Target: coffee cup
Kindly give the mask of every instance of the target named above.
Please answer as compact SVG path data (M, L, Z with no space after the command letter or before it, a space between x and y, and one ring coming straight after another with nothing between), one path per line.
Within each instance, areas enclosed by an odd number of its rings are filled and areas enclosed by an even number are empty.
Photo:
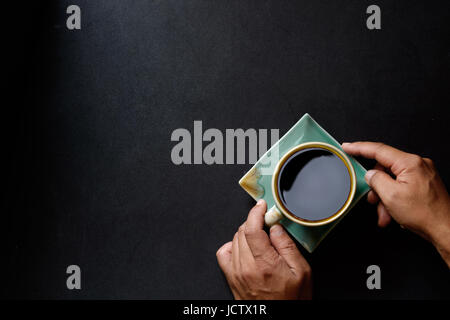
M282 156L275 168L272 178L272 191L275 204L265 215L265 223L269 226L276 224L284 217L298 224L311 227L324 225L336 220L346 212L351 204L356 191L356 174L351 162L347 155L341 150L329 144L320 142L309 142L295 146Z

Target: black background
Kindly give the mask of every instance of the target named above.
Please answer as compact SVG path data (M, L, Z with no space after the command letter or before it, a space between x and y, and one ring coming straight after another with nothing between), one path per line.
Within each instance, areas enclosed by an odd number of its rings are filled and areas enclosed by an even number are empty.
M282 135L307 111L339 141L366 140L380 141L434 159L444 181L449 186L448 150L449 62L449 1L339 1L159 0L155 1L79 0L75 1L43 1L26 4L11 4L2 6L4 100L2 104L2 161L4 188L2 206L2 296L8 298L115 298L224 299L232 297L215 259L215 251L231 238L253 203L236 182L252 165L174 165L170 160L172 130L179 128L193 129L193 120L202 120L204 128L279 128ZM383 231L376 226L376 210L362 200L311 255L302 251L314 269L314 298L450 298L448 269L430 244L393 224ZM72 3L82 7L82 30L70 32L66 27L66 7ZM382 30L369 31L366 27L366 7L372 3L382 7ZM73 263L82 268L82 291L66 290L66 268ZM369 291L366 287L366 268L373 263L382 267L382 290Z

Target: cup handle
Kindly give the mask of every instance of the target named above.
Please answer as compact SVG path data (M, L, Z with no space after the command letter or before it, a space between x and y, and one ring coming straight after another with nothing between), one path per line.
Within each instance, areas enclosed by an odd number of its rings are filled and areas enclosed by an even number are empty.
M283 217L283 216L280 212L276 207L277 206L273 206L273 207L269 209L265 215L264 220L265 220L265 224L270 227L279 222Z

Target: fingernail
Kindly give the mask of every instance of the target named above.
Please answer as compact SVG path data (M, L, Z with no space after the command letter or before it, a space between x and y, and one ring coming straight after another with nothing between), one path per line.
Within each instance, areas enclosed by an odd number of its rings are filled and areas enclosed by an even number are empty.
M272 235L277 236L281 235L283 233L283 229L281 225L277 224L276 224L271 227L270 231Z
M263 199L259 199L256 204L258 206L263 205L265 201Z
M376 170L369 170L365 175L365 179L368 184L370 185L370 182L372 178L376 172Z
M343 144L342 142L342 147L350 145L352 143L345 142Z

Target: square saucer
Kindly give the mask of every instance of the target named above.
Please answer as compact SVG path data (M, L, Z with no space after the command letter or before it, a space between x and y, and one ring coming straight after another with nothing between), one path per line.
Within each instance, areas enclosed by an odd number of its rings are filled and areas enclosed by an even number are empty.
M275 204L272 194L271 182L274 169L274 165L284 154L297 145L308 142L323 142L334 146L342 150L341 145L313 119L307 112L282 138L271 147L239 181L240 186L256 200L265 199L269 211ZM348 156L354 168L356 176L356 191L352 202L347 211L337 220L322 226L311 227L300 225L284 217L280 222L291 235L309 252L313 252L330 231L340 222L351 209L370 189L364 179L366 169L357 161L353 157Z

